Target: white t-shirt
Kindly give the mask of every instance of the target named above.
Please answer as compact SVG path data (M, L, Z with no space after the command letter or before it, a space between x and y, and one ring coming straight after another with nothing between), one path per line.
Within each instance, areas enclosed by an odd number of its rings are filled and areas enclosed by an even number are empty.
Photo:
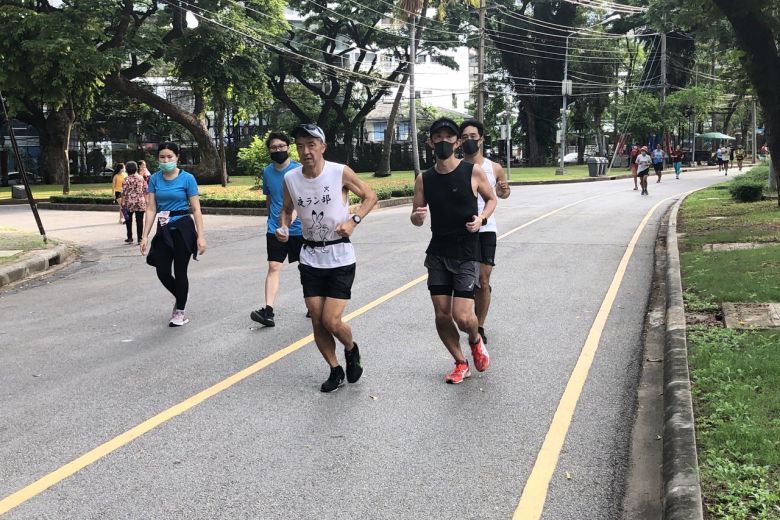
M322 171L318 176L312 179L304 177L301 167L290 171L283 177L301 222L303 239L315 242L328 242L342 239L335 231L337 225L346 222L349 218L349 203L343 199L343 175L344 165L326 161ZM350 265L357 261L352 243L337 243L337 244L309 246L304 244L300 254L300 264L318 268L332 268Z
M497 181L493 169L493 162L485 158L482 166L486 173L489 183L495 195L496 192L496 187ZM494 212L487 220L486 225L480 227L479 232L497 232L497 226ZM477 193L478 203L478 215L483 212L485 206L485 202L481 196Z
M652 162L652 158L649 155L645 154L644 155L640 153L637 157L635 162L638 166L638 172L642 172L649 169Z

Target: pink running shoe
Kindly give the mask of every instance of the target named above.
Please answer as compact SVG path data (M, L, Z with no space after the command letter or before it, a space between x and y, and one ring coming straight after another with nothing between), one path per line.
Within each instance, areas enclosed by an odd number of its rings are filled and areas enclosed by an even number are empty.
M470 377L470 373L469 366L468 362L456 362L455 367L452 373L448 375L445 379L446 383L451 384L457 384L461 383L464 379Z
M487 370L489 363L489 355L487 351L480 335L477 342L473 344L470 343L473 358L476 369L480 372Z
M189 321L185 316L184 310L175 309L169 323L169 327L177 327L182 326L188 323Z

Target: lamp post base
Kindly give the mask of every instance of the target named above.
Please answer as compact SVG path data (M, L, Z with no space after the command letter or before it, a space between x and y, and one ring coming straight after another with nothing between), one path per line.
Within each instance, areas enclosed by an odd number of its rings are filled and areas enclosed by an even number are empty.
M560 167L556 169L555 174L556 175L564 175L565 173L565 169Z

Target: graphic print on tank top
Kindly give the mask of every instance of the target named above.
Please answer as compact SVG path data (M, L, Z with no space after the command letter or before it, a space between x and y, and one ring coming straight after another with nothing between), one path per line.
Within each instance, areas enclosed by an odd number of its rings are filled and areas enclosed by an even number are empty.
M306 178L302 172L302 168L297 168L285 174L285 181L296 211L301 221L303 239L317 243L314 247L305 244L300 253L300 263L317 268L329 268L346 266L355 263L355 257L353 245L347 241L324 246L325 242L339 241L342 237L335 232L338 225L347 221L349 217L349 206L343 199L342 190L344 165L326 161L322 171L316 178Z

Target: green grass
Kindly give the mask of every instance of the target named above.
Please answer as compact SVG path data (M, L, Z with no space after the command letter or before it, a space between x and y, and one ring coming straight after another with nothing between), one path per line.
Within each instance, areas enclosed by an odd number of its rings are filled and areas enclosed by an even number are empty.
M696 326L689 331L689 354L692 378L692 391L695 399L697 440L699 446L701 478L706 507L712 518L741 520L754 519L780 519L780 384L780 335L766 331L746 333L716 327Z
M694 400L702 488L708 518L736 520L780 520L780 383L780 333L772 331L738 331L711 324L691 326L688 334L690 367ZM755 302L780 301L780 245L760 249L717 252L703 252L701 246L706 243L761 242L780 241L780 212L775 201L736 203L729 196L729 182L694 193L687 198L680 211L681 255L685 305L688 311L716 314L723 302ZM766 170L755 169L746 175L762 178Z
M233 176L227 188L217 185L204 185L198 186L203 199L225 200L264 200L264 196L261 191L254 189L254 177L246 176ZM510 181L547 181L584 178L588 176L587 166L568 166L566 175L560 176L555 175L555 167L546 167L512 168ZM362 172L357 175L375 189L391 189L414 185L414 175L412 171L393 172L390 177L378 178L374 177L372 172ZM94 184L71 184L70 196L100 196L108 199L112 198L112 187L110 182ZM62 187L58 185L33 185L32 189L35 199L43 201L54 195L62 195ZM11 198L11 187L0 187L0 200L7 200ZM612 175L623 174L622 170L613 170Z
M0 250L20 250L21 252L15 255L8 257L0 257L0 265L6 264L16 261L25 253L33 250L44 249L53 245L50 239L47 247L40 235L20 232L10 228L0 228Z

